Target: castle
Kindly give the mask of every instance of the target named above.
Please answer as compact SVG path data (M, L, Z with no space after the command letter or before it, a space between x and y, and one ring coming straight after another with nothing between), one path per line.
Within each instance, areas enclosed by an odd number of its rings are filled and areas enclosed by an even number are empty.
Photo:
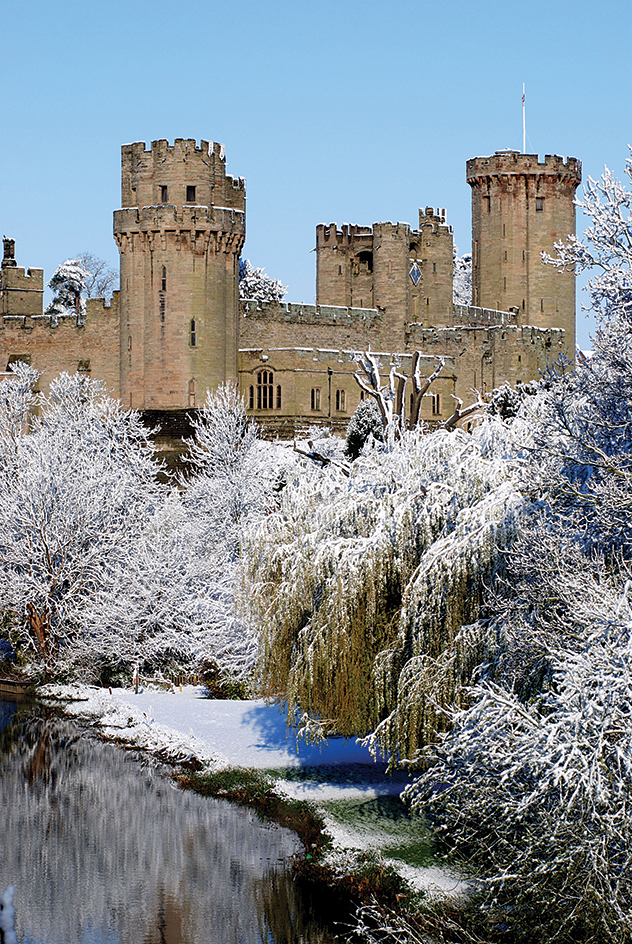
M114 211L114 236L120 252L120 288L108 306L102 299L88 299L85 318L73 311L54 319L43 313L43 270L17 267L12 240L5 239L0 281L0 367L23 359L41 371L43 388L62 370L83 372L106 383L109 393L162 425L165 440L187 427L187 412L203 403L207 389L237 378L249 411L268 431L290 436L297 428L324 422L343 430L362 397L354 378L354 352L368 349L380 355L385 366L396 356L403 372L409 373L414 352L421 351L429 373L440 355L446 365L423 403L421 417L432 423L450 415L456 395L469 404L475 390L489 394L498 384L532 380L563 352L573 359L575 348L575 276L542 264L540 254L575 232L574 193L582 178L579 160L503 151L467 162L467 181L472 189L473 306L456 306L452 299L453 237L444 210L420 209L418 229L405 224L319 225L316 231L317 288L315 305L239 301L239 259L245 238L245 180L227 175L224 146L212 142L178 139L124 145L122 149L122 209Z

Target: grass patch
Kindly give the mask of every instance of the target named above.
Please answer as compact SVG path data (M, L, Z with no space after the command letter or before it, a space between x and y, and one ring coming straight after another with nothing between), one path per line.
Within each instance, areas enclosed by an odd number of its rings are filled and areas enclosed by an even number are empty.
M405 803L397 796L380 796L367 800L331 800L324 802L322 806L333 820L362 840L369 839L371 847L380 851L383 856L401 861L418 868L436 864L434 849L429 831L423 819L416 814L411 814ZM361 840L357 845L365 845Z

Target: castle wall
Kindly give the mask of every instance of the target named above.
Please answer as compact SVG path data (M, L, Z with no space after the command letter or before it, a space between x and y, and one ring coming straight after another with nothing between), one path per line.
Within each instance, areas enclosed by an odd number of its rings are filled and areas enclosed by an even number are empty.
M114 293L111 304L107 307L102 299L88 299L86 320L82 325L75 314L61 317L55 322L41 312L33 315L5 314L0 318L0 370L6 371L12 362L23 360L41 372L39 389L47 391L51 381L63 371L73 374L79 371L105 383L109 395L119 398L119 326L118 293Z

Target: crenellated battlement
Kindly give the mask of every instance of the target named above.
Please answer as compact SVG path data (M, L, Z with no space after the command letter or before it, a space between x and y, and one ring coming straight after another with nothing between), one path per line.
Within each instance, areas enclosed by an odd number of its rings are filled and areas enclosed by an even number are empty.
M288 303L259 303L255 301L241 299L240 304L241 316L260 321L281 322L310 325L326 325L343 327L362 326L367 327L383 321L383 313L375 309L345 308L345 307Z
M451 323L454 325L479 325L483 326L502 325L519 325L519 320L517 312L508 312L470 306L453 305L453 314Z
M220 206L194 206L156 205L158 206L130 207L115 211L113 224L114 236L121 252L168 247L200 253L207 250L211 241L215 251L229 251L239 254L245 239L245 214L243 210Z
M518 151L510 150L502 150L489 157L478 157L468 160L466 164L466 180L472 187L478 178L495 177L506 175L518 175L531 176L554 175L561 178L567 178L577 186L581 181L581 161L572 157L564 158L557 155L546 155L542 162L537 154L524 154Z
M245 211L245 178L229 176L226 172L226 157L223 145L203 140L198 145L195 139L177 138L172 146L166 139L154 140L148 150L143 141L123 146L121 151L122 183L122 207L147 207L172 204L180 208L188 204L207 206L224 206Z

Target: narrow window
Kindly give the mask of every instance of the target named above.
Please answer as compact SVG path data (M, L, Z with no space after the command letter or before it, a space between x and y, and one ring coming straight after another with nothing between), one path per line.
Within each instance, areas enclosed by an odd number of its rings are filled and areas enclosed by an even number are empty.
M191 347L196 347L196 324L195 319L191 319L190 326L190 341Z
M484 196L483 198L485 207L487 211L487 212L491 212L491 197L489 196Z
M526 260L526 252L523 248L522 255L522 261L525 262Z
M522 309L524 312L525 308L525 299L523 299L522 302Z
M437 393L432 395L432 415L440 415L440 395L441 394Z
M506 235L506 225L507 224L503 223L503 237L507 236Z
M430 298L428 297L426 297L426 305L429 306L430 304Z
M343 266L339 265L338 270L338 274L341 275L342 273L342 267Z
M249 388L249 392L248 405L249 409L254 409L254 386L250 384Z
M504 278L504 290L506 290L507 286L507 280L505 276Z
M186 190L186 199L187 203L196 203L196 186L187 185Z
M161 291L166 292L167 288L167 271L165 266L163 265L161 275Z
M315 411L320 410L320 395L321 393L320 388L311 388L311 409Z
M274 405L274 397L273 374L271 371L263 370L257 376L257 409L272 409Z
M365 392L366 391L362 390L360 392L360 400L362 403L365 399Z
M507 255L507 250L505 250L504 253L504 261L507 261L508 256Z
M336 389L336 411L345 411L346 407L346 396L345 391L341 389Z
M189 408L195 408L196 404L196 382L194 379L190 379L188 387Z
M282 402L281 385L277 385L276 388L276 409L281 409Z
M132 335L128 336L128 343L127 348L128 346L128 351L131 351L132 349Z
M544 300L541 298L540 310L543 311L544 311Z
M168 201L168 187L165 185L160 185L160 195L161 203L166 204Z
M436 262L433 262L433 273L436 273Z
M536 197L536 211L543 211L544 207L544 198L540 197Z
M518 355L518 363L521 363L521 355Z

